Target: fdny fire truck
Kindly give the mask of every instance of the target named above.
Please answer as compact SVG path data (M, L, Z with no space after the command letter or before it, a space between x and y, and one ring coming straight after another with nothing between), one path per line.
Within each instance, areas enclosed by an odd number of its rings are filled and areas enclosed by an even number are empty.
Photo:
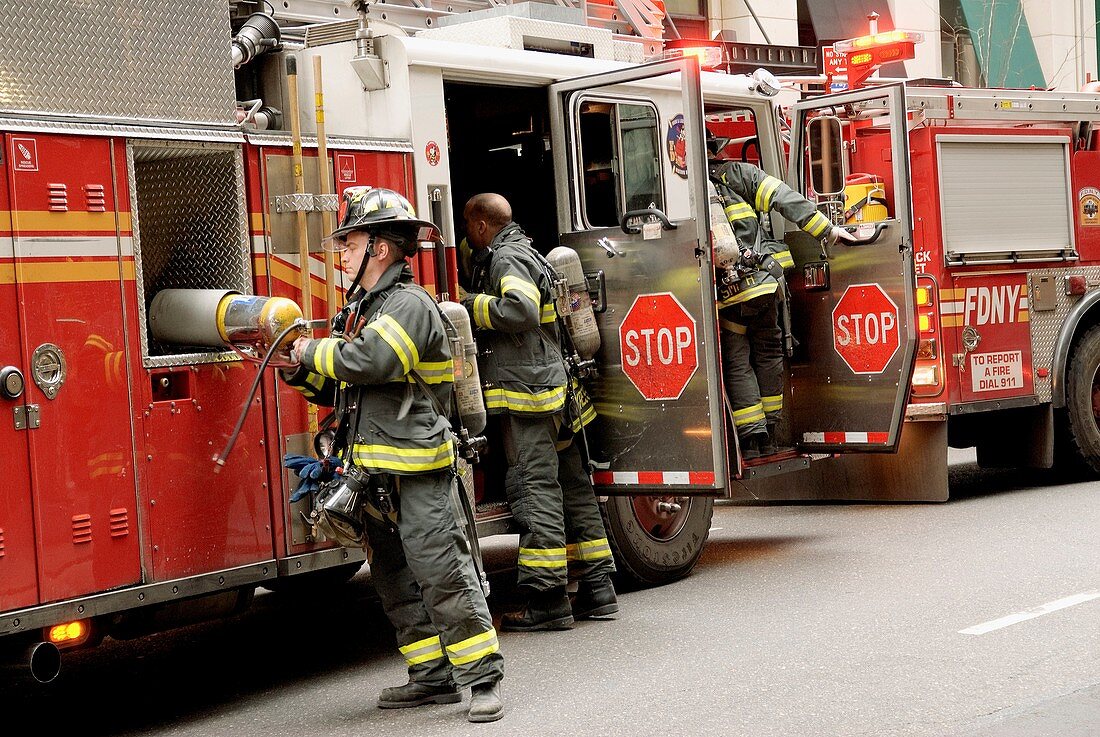
M895 486L813 480L825 465L856 478L847 454L889 455L902 444L912 376L928 377L912 400L943 415L959 404L947 371L983 372L963 398L1039 413L1057 402L1059 366L1079 366L1072 343L1025 349L994 334L1026 335L1041 300L1052 320L1070 309L1053 270L1021 271L1022 259L1080 260L1089 233L1064 201L1066 243L1052 247L1052 194L1039 230L1013 200L997 213L1031 229L1007 232L966 209L999 201L970 187L937 199L969 234L945 243L925 192L913 220L909 147L923 129L927 148L913 160L953 188L955 172L974 176L980 153L1006 147L1020 155L1019 171L988 174L1022 193L1045 165L1042 189L1054 186L1052 150L1081 178L1092 142L1086 122L1020 128L1010 112L1039 98L997 97L999 125L942 140L946 127L914 127L913 100L900 83L797 104L786 127L773 77L701 73L695 56L662 56L659 5L587 3L586 10L534 3L491 9L471 0L433 7L289 0L274 5L236 2L106 0L80 15L65 1L0 6L0 120L4 172L0 185L0 382L7 481L0 496L0 649L45 681L60 670L60 652L247 607L256 588L291 588L349 577L363 564L364 552L337 546L310 523L310 496L290 502L299 480L282 466L285 453L310 453L316 421L301 396L255 365L255 333L226 331L225 298L289 298L312 320L335 313L343 286L319 245L345 187L371 184L401 191L443 232L443 244L426 243L413 264L418 281L444 301L458 293L455 216L474 192L500 191L543 253L563 244L579 253L601 340L593 374L584 379L598 414L588 433L589 456L620 569L643 584L667 582L690 572L706 542L715 497L826 498L906 498ZM858 242L830 247L766 212L758 213L791 251L792 353L785 434L793 450L748 464L738 452L722 390L704 139L707 124L738 126L725 152L755 163L830 208L846 189L845 176L864 171L878 189L853 219ZM209 345L201 325L175 326L192 341L165 341L153 317L164 314L164 293L224 294L215 304L222 345ZM479 535L510 532L500 461L491 441L470 488ZM971 103L949 94L945 108L925 102L924 121L966 119ZM238 442L223 466L210 461L232 436ZM1031 373L1031 361L1049 361L1045 385ZM1080 200L1080 213L1095 218L1098 199ZM932 153L953 146L952 170ZM1089 291L1088 272L1071 283ZM1070 315L1088 326L1087 309Z
M880 59L909 58L921 34L894 30L838 44L848 61L849 80L858 91L807 99L790 107L791 127L817 129L808 149L791 148L789 178L808 177L818 206L835 220L869 233L896 212L895 190L908 189L912 196L912 246L915 262L917 351L898 454L845 458L831 464L816 464L804 489L808 499L820 498L821 489L843 487L849 499L947 500L947 448L975 448L979 466L1056 469L1074 474L1100 472L1100 337L1095 244L1100 233L1100 192L1096 132L1100 106L1095 82L1078 93L1040 90L966 89L937 79L906 82L903 107L908 134L894 141L886 131L882 101L866 97L891 85L864 81ZM799 271L790 279L796 323L814 314L806 307L839 259L793 248ZM839 355L858 345L871 354L884 333L870 316L845 322L836 308L826 337ZM746 499L791 498L790 489L758 486L735 496ZM823 363L801 364L796 354L791 370L820 372ZM899 178L895 158L907 157L906 178ZM878 369L870 360L856 373ZM805 321L797 336L813 329Z

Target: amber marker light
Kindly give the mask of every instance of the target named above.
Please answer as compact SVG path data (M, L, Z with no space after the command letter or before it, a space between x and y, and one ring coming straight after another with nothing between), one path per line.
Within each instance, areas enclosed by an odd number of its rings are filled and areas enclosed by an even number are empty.
M90 630L87 620L78 620L52 626L48 629L47 640L56 646L72 646L80 644L87 640Z

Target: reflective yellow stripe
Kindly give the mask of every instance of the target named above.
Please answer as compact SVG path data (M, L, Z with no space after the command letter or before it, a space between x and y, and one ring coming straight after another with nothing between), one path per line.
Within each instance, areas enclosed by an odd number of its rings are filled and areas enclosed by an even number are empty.
M380 444L354 444L352 458L357 465L393 471L427 471L447 468L451 465L453 457L453 443L449 438L444 444L431 448L403 448Z
M822 213L816 212L806 224L801 228L815 238L820 237L829 226L830 222Z
M443 658L443 652L439 635L422 640L403 647L399 647L399 650L406 660L409 666L412 666L438 659Z
M551 323L555 321L557 317L556 309L554 303L542 305L541 314L541 324Z
M504 275L501 280L501 294L502 296L510 291L518 291L531 299L536 306L540 303L541 295L538 288L535 284L512 275Z
M490 295L482 294L477 294L474 298L472 313L477 326L483 328L492 329L489 313L489 308L492 298Z
M747 334L747 327L723 318L719 318L720 328L727 330L727 331L742 335Z
M416 372L427 384L440 384L454 381L454 369L452 360L438 362L432 362L422 361L414 367Z
M316 396L316 392L309 387L303 386L293 385L289 386L300 393L308 399L312 399Z
M794 260L789 250L783 250L772 255L784 269L789 269L794 267Z
M305 378L306 383L318 391L322 390L324 385L324 377L308 371Z
M548 412L563 408L565 399L565 387L560 387L537 393L532 393L496 388L485 389L485 401L487 409L505 409L518 412Z
M376 332L384 341L390 345L401 362L406 374L420 361L419 353L411 338L397 320L390 315L384 315L371 322L368 327Z
M742 426L766 419L765 414L761 402L744 408L733 411L733 417L735 426Z
M607 538L601 538L596 540L579 542L574 544L567 545L567 555L569 560L574 560L589 561L602 559L613 555Z
M777 395L775 396L765 396L761 398L761 402L764 412L774 412L782 410L783 403L783 399L782 395Z
M756 212L746 203L737 203L726 206L724 209L727 219L732 222L739 219L756 218Z
M340 341L339 339L326 338L316 341L317 344L313 354L313 370L323 376L330 378L336 378L334 372L334 357L337 345Z
M764 294L774 293L778 287L778 283L773 281L760 284L738 293L732 298L723 304L737 304Z
M451 664L457 666L472 662L498 651L499 643L495 629L492 628L486 632L474 636L452 645L447 646L447 654Z
M568 564L567 548L533 549L520 547L518 557L518 565L529 567L552 568L566 568Z
M782 183L780 179L767 175L756 191L756 208L761 211L766 211L770 210L773 196Z

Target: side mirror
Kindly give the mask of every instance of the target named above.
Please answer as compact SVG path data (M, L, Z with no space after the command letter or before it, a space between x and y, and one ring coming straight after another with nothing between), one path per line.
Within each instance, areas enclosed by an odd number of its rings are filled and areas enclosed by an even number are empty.
M807 123L807 136L809 144L811 186L817 194L826 197L835 197L843 194L845 181L844 166L843 133L840 119L835 116L818 116Z

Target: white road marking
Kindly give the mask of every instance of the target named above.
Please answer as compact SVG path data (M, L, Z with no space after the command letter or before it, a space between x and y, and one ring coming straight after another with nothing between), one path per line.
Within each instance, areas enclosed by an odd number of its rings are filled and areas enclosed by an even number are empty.
M718 531L725 529L722 527L713 527L709 529L709 532Z
M958 631L960 634L975 635L980 635L1072 606L1100 598L1100 591L1092 590L1067 597L1041 605L1026 611L1013 614Z

